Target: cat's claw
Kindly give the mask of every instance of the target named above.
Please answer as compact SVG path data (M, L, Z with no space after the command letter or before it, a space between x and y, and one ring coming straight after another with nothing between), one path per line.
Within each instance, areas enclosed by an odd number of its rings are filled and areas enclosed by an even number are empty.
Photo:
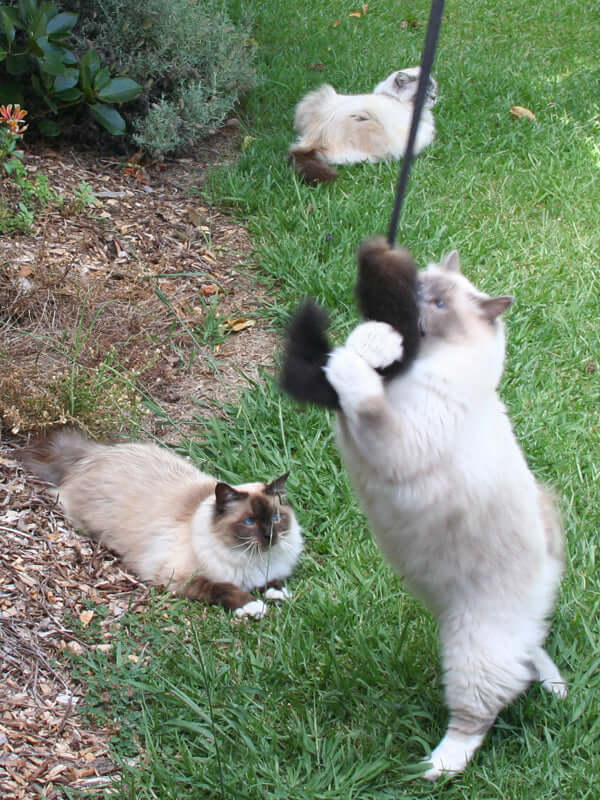
M265 590L264 594L264 598L268 600L278 601L282 601L291 598L292 594L288 591L286 587L277 588L273 587L270 587Z
M261 599L255 599L238 608L234 612L235 616L239 618L251 617L255 619L260 619L265 616L268 610L268 606Z
M374 369L378 369L388 367L393 363L402 359L404 351L402 335L386 322L368 321L358 325L349 335L346 341L346 346L362 358Z

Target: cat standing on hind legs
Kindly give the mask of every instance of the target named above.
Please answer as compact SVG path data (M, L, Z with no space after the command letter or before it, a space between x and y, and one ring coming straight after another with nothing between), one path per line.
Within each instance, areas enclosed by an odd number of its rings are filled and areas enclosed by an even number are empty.
M504 364L505 340L502 316L513 298L490 297L478 290L460 272L459 256L453 252L439 265L431 265L419 274L417 301L422 339L417 357L407 370L386 382L375 369L402 359L403 337L387 323L368 321L355 328L344 346L334 349L323 370L338 399L337 441L355 489L381 550L403 577L408 588L428 607L439 623L446 700L450 714L447 732L430 756L431 765L424 777L432 780L464 770L500 711L536 680L560 697L566 694L565 682L543 646L563 567L563 533L551 494L533 478L496 392Z

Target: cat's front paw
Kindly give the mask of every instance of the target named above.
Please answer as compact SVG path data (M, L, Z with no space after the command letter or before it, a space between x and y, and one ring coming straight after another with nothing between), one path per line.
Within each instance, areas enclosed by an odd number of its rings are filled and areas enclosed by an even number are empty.
M265 616L268 610L266 603L259 599L255 599L238 608L234 612L235 616L239 618L251 617L255 619L260 619Z
M353 411L360 411L373 398L380 398L384 393L382 379L368 364L365 360L352 350L346 347L339 347L332 352L324 369L329 382L337 392L342 410L347 414Z
M404 351L402 335L386 322L368 321L358 325L350 334L346 341L346 346L362 358L374 369L380 369L385 368L402 359Z
M264 598L268 600L277 601L283 601L291 598L292 594L289 592L285 586L279 588L271 587L267 588L264 593Z

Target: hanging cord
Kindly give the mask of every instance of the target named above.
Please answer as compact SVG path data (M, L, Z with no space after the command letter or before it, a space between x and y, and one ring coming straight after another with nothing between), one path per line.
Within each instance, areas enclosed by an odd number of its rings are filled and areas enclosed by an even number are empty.
M414 105L410 129L400 174L396 190L395 201L388 233L388 242L390 246L394 245L401 210L409 174L412 163L415 139L425 99L434 58L442 17L444 5L444 0L432 0L424 48L421 61L420 74Z

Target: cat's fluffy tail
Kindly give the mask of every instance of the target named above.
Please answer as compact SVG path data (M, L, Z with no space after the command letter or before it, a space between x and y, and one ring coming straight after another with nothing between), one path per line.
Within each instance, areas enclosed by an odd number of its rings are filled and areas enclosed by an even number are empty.
M311 300L307 300L295 313L288 328L287 341L283 361L281 380L281 386L290 396L296 400L335 409L339 409L339 400L336 392L328 382L323 368L332 349L326 333L328 322L327 314Z
M332 182L336 180L338 176L337 171L327 164L322 154L316 149L307 150L303 148L295 147L291 147L289 157L295 171L304 181L310 185L316 185L320 183Z
M76 463L90 454L91 450L97 445L82 434L70 428L63 428L52 432L45 437L38 440L18 453L19 460L32 472L43 480L53 484L59 486Z

